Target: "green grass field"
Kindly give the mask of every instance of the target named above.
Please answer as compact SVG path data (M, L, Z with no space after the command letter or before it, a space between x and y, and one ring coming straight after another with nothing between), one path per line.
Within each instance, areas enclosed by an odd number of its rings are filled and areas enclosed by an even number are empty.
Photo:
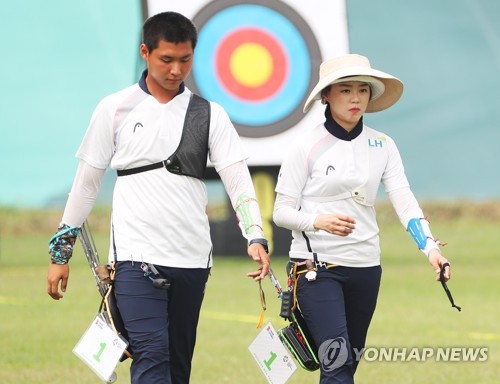
M383 276L378 305L369 334L367 346L377 348L488 347L488 360L484 362L446 362L433 360L404 362L361 361L356 378L356 384L447 383L491 384L500 382L500 307L498 303L500 284L500 248L497 242L500 235L500 221L497 216L490 217L487 210L480 214L461 216L437 211L431 212L433 233L449 243L443 252L452 261L453 279L448 283L456 301L464 309L460 313L452 308L440 284L434 281L434 274L424 257L416 248L409 235L390 216L380 215ZM100 300L92 276L79 246L71 264L71 274L68 291L62 301L53 301L46 293L47 242L56 225L54 220L43 220L44 213L24 213L3 210L0 231L0 384L39 383L100 383L98 377L73 354L72 350L96 314ZM267 382L247 349L260 330L255 328L261 311L257 285L244 276L255 266L241 251L242 255L233 258L216 257L201 315L191 381L195 384L244 383L254 384ZM277 330L286 324L279 317L279 301L269 280L263 282L268 304L265 322L271 321ZM319 375L298 369L288 383L317 383ZM283 285L286 257L274 256L273 267ZM129 383L128 361L117 366L118 383ZM95 233L99 251L104 255L107 249L107 233ZM37 231L25 231L29 222Z

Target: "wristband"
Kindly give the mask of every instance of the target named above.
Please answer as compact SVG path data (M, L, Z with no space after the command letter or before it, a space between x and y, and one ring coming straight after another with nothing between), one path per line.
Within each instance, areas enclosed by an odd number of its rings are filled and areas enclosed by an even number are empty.
M248 244L249 246L256 243L263 245L264 249L265 249L266 253L269 253L268 242L266 239L262 238L258 238L250 240Z

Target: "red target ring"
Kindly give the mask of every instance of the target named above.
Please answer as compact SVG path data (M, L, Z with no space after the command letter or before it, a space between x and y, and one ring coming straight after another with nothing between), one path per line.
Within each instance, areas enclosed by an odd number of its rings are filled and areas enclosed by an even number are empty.
M270 34L258 28L242 28L235 31L222 40L218 46L215 53L216 66L216 73L222 86L229 92L239 99L256 102L264 100L273 96L284 85L288 72L288 61L285 52L277 40ZM269 68L259 68L266 72L265 79L262 79L255 84L249 84L236 76L233 70L231 63L238 51L243 46L256 48L270 59L268 63ZM255 72L260 69L254 68Z

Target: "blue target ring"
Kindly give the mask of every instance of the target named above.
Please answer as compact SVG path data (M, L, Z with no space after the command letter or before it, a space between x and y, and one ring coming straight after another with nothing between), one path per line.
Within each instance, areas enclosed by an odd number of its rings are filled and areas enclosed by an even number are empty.
M192 73L192 84L188 82L188 86L202 96L223 105L241 136L260 137L272 135L285 130L302 118L302 104L315 83L315 77L312 73L312 63L318 60L319 48L308 26L298 14L283 3L271 0L265 1L243 2L220 0L209 3L193 20L200 30ZM262 31L262 36L269 36L274 46L279 45L280 51L285 58L284 69L282 61L278 67L271 61L268 72L275 79L277 75L282 81L272 94L260 99L246 99L234 94L224 82L228 77L228 73L218 74L219 68L229 68L220 65L219 47L226 41L235 36L245 36L242 30L255 30ZM255 45L250 33L247 40L241 39L241 46ZM270 45L262 44L264 50ZM226 65L230 58L224 58ZM273 57L273 52L269 52L269 57Z

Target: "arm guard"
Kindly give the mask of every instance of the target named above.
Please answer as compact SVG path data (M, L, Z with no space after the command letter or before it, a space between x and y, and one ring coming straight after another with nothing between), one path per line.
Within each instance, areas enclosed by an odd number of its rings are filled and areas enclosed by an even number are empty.
M79 233L79 228L74 228L64 224L58 228L58 232L50 239L49 244L49 253L51 256L51 262L55 264L66 264L72 256L74 244Z
M256 199L247 195L241 195L238 199L235 209L242 235L248 240L256 238L263 238L262 222L258 203Z
M416 243L419 249L427 256L431 249L439 249L439 242L434 239L430 230L429 221L424 218L413 218L408 221L407 230L410 234Z

